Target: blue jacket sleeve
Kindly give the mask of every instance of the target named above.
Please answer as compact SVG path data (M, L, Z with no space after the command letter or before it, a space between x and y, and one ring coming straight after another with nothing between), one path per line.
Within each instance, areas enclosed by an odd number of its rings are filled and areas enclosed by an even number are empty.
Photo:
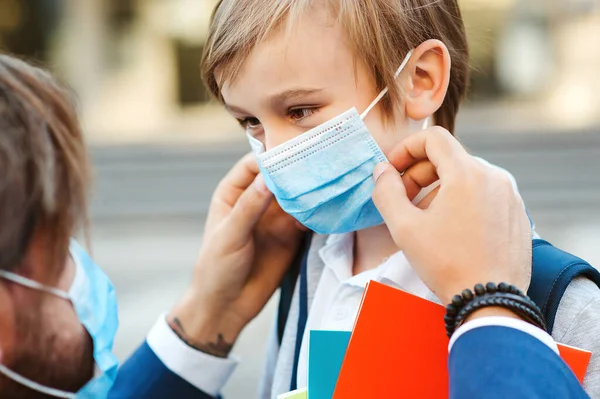
M199 390L189 383L168 369L153 352L145 341L136 351L121 367L118 372L116 380L111 390L108 395L108 399L131 399L136 398L153 399L166 399L170 398L187 399L216 399L211 396Z
M497 326L477 328L467 332L454 343L449 358L450 399L465 398L510 398L515 399L560 398L564 399L579 398L588 398L577 379L562 359L543 343L529 334L516 329Z

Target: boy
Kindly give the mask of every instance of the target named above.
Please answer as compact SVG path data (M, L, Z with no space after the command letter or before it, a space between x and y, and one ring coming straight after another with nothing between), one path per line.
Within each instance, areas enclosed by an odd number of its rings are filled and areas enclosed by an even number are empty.
M351 330L365 285L370 280L377 280L431 300L437 299L418 278L393 241L388 230L363 196L366 178L356 175L363 165L375 162L415 129L415 122L429 120L453 133L456 114L468 84L468 50L461 16L456 0L429 1L425 0L280 0L223 0L216 6L202 64L203 76L210 90L247 131L267 183L284 210L316 232L341 234L315 234L311 242L306 264L307 291L301 295L297 284L280 346L273 336L260 398L268 398L306 384L307 331L314 329ZM600 292L594 283L584 278L576 278L567 290L557 312L553 335L556 341L595 351L600 350ZM326 134L351 120L357 128L344 134L364 133L353 107L361 114L370 134L362 134L357 138L368 141L365 148L357 139L355 148L373 151L366 155L353 148L332 152L328 160L330 169L337 169L340 163L354 162L345 174L333 175L327 167L311 168L310 155L315 151L328 151L318 138L327 137L332 147L338 144ZM594 354L585 381L585 388L591 396L600 396L600 362ZM299 315L302 302L306 302L308 317L304 320ZM293 162L298 171L305 166L305 173L286 174ZM312 185L303 191L295 190L312 178ZM351 202L356 211L346 215ZM376 149L370 144L372 139L378 144ZM331 179L318 182L322 175ZM333 123L342 116L340 124Z

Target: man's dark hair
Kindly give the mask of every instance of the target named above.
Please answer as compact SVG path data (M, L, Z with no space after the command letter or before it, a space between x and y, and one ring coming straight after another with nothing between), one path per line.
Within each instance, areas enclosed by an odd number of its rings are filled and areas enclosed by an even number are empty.
M81 227L86 228L90 169L87 152L75 110L65 89L47 72L10 56L0 55L0 269L26 274L27 266L44 267L47 275L58 277L63 273L68 256L69 240ZM38 383L74 393L92 377L94 364L91 338L86 333L75 337L65 336L64 326L59 325L48 304L51 300L62 300L42 295L32 298L14 295L14 290L8 290L12 293L15 310L14 326L16 333L15 347L1 359L4 365ZM0 397L5 398L40 398L46 395L35 392L1 375L0 380ZM40 232L44 237L44 265L24 265L24 260L33 239Z
M68 98L67 92L45 71L10 56L0 55L0 223L3 227L0 231L0 268L10 270L18 266L35 231L42 228L47 233L49 255L47 267L55 268L60 272L67 254L69 240L75 230L86 224L90 170L87 153L75 110Z

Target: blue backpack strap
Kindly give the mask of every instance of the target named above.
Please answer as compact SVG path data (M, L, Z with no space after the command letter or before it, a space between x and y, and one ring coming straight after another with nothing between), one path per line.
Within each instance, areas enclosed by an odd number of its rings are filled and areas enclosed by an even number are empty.
M533 252L532 273L531 283L527 294L540 308L545 318L548 333L552 333L555 317L561 300L568 286L574 278L582 276L591 280L600 288L600 272L585 261L553 246L546 241L534 238L532 248Z
M307 263L309 250L312 237L312 233L307 233L304 237L299 251L292 265L284 277L280 289L280 297L277 318L278 337L277 335L279 347L281 345L285 328L289 314L294 291L297 279L300 278L299 295L300 308L296 337L295 349L292 372L292 376L290 384L290 390L295 390L297 387L297 371L302 340L308 316L308 302Z
M290 391L297 390L297 373L299 362L299 357L300 351L308 316L308 272L307 268L308 248L307 248L302 259L300 274L299 311L299 315L296 336L294 359L293 363L291 383L290 384Z
M312 233L307 233L303 238L303 240L299 250L291 266L285 274L280 287L280 296L277 317L277 322L278 344L281 345L282 339L290 308L295 287L298 277L301 273L302 268L305 267L309 248L312 237Z
M290 309L295 285L299 274L299 262L294 262L284 276L284 277L280 286L280 295L277 316L277 334L278 344L281 345L282 340Z

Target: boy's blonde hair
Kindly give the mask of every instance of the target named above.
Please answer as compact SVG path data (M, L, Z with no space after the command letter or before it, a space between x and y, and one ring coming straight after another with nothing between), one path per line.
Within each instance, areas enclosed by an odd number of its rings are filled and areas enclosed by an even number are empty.
M356 55L370 68L378 90L389 87L389 96L382 101L387 116L393 113L393 104L400 105L400 89L394 80L394 73L408 52L426 40L437 39L443 42L448 48L451 56L452 66L448 92L442 105L435 115L435 123L453 132L459 105L466 92L469 77L468 50L462 17L456 0L220 0L214 10L202 62L203 79L211 93L222 102L220 86L223 82L234 80L242 65L254 47L278 29L297 20L299 16L317 2L328 5L345 31Z

